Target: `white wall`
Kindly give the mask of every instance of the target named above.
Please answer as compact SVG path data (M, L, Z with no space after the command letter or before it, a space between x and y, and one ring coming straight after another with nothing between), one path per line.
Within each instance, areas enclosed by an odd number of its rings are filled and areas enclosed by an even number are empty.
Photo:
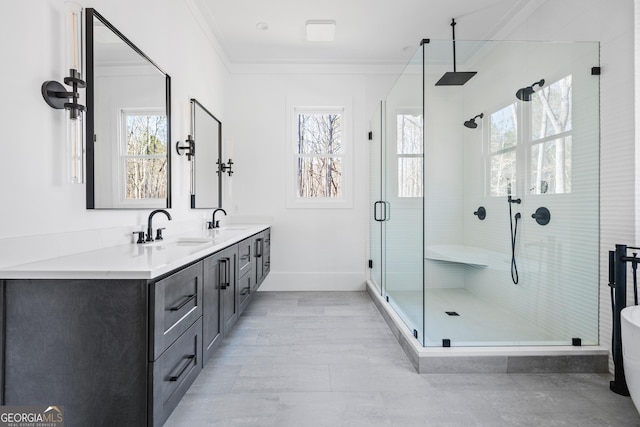
M0 106L3 128L4 151L0 159L0 196L1 204L0 239L23 236L145 224L149 210L123 211L89 211L85 209L85 186L64 183L63 159L65 136L65 111L51 109L42 98L39 88L44 80L62 80L65 75L63 0L24 0L4 4L0 19L0 55L4 58L0 73L5 84L6 101ZM172 77L172 147L177 140L184 140L189 131L189 99L194 96L223 121L225 117L224 104L229 74L210 41L209 35L205 33L192 13L190 0L163 2L151 0L81 0L82 6L93 7L115 26ZM171 212L175 221L204 218L205 211L190 211L189 206L189 165L184 157L178 157L172 148L172 179L173 205Z
M243 71L232 76L230 88L232 94L228 106L229 118L225 130L235 164L230 191L232 197L222 204L239 216L264 216L272 219L271 272L263 286L263 290L355 290L364 288L368 234L368 143L367 138L369 115L383 94L380 88L389 87L389 78L356 73L343 74L324 71L327 67L313 67L313 71L292 71L289 67L261 72L259 65L255 71ZM312 107L320 96L325 100L335 99L338 105L343 98L349 98L353 107L352 128L352 146L353 208L325 208L309 209L287 208L286 180L287 160L292 158L287 148L288 133L295 130L286 128L287 99L306 100Z

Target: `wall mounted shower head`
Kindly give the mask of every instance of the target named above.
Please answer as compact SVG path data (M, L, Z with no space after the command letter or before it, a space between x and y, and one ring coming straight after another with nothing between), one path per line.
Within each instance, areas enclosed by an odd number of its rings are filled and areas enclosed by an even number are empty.
M530 101L531 99L531 95L535 92L533 88L535 85L539 85L540 87L544 86L546 80L542 79L539 81L534 83L530 86L523 88L519 89L516 93L516 97L521 100L524 101Z
M484 115L482 113L479 114L469 120L464 122L464 126L468 128L473 129L477 128L478 124L475 121L476 118L478 118L482 119Z

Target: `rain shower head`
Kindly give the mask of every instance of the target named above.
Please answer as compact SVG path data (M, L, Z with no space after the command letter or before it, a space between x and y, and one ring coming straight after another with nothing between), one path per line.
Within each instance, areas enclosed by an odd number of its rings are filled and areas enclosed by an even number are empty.
M454 71L452 72L446 72L439 80L436 84L436 86L459 86L463 85L478 72L462 72Z
M541 87L545 85L545 81L546 80L542 79L539 81L534 83L530 86L523 88L519 89L516 93L516 97L521 100L524 101L530 101L531 99L532 94L535 93L535 92L533 88L536 84L537 85Z
M436 82L435 86L458 86L463 85L478 72L473 71L469 72L458 72L456 69L456 55L455 32L455 28L456 22L453 18L451 23L452 31L453 55L453 72L447 72Z
M468 128L473 129L477 128L478 124L475 121L476 118L478 118L482 119L484 115L482 114L484 113L479 113L481 114L477 115L469 120L464 122L464 126Z

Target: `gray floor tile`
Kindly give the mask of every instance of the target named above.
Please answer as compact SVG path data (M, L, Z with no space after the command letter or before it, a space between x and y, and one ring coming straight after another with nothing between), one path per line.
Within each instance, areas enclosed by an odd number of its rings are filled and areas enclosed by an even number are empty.
M327 365L313 365L272 364L270 365L243 365L232 390L234 393L239 392L245 393L256 392L299 392L322 391L330 391L329 369Z
M214 354L166 423L170 427L219 426L294 427L339 426L351 427L528 426L640 426L640 416L629 398L609 392L610 374L506 374L502 373L466 374L417 373L367 294L363 292L258 292L238 322L235 328Z
M280 404L276 421L277 427L318 427L322 426L331 427L335 426L364 427L391 426L380 396L376 393L359 392L355 393L332 393L283 393L280 397Z

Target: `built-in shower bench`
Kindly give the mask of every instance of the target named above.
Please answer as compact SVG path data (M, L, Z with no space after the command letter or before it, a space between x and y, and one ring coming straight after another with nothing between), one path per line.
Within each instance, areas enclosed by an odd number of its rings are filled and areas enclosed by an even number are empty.
M486 249L470 246L454 244L445 244L441 245L430 245L425 248L425 259L452 262L484 267L488 266L489 262L489 256Z

